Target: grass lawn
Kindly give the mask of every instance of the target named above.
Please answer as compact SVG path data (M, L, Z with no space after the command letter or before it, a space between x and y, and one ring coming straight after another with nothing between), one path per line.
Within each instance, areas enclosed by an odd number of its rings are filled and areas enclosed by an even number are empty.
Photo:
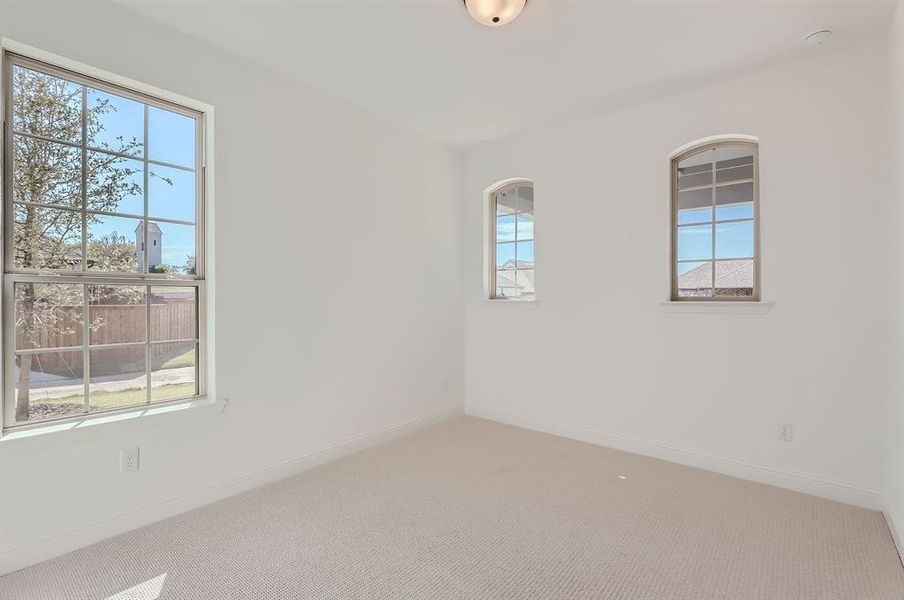
M146 388L136 388L117 390L109 390L101 389L91 392L90 399L91 407L97 409L107 409L142 404L146 401ZM152 387L152 401L164 401L195 395L195 382L188 382L159 385ZM195 349L193 348L186 352L169 360L158 367L155 372L160 370L190 367L196 364ZM64 397L41 399L34 399L35 404L52 404L56 405L69 404L81 405L84 401L83 394L72 394Z
M160 368L164 369L176 368L192 366L196 365L195 358L195 349L193 348L183 354L175 357L164 363Z
M146 401L146 390L142 388L133 388L129 389L111 391L105 390L99 390L91 393L90 402L92 408L101 409L115 408L132 405L141 404ZM194 381L176 384L169 384L161 386L155 386L152 390L152 401L160 401L195 395L195 386ZM37 400L35 404L83 404L83 394L74 394L69 396Z

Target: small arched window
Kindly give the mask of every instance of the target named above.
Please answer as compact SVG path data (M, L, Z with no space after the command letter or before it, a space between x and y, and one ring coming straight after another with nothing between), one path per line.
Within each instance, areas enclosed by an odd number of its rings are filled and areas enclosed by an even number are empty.
M672 240L671 297L672 301L689 300L760 300L759 267L758 176L757 142L752 139L732 138L695 145L672 158Z
M489 241L490 255L490 298L496 300L515 300L528 301L535 300L534 279L534 192L532 183L528 181L517 181L506 184L494 191L490 196L490 237Z

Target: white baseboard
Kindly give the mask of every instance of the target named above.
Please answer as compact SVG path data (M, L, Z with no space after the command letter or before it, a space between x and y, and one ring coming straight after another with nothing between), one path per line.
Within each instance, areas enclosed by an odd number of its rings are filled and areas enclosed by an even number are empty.
M358 451L464 414L463 407L456 405L354 436L327 447L281 461L262 469L247 473L170 498L142 506L120 514L86 523L64 532L24 545L0 552L0 574L4 574L41 562L102 540L176 515L210 503L284 478Z
M515 412L503 411L479 405L467 405L465 413L470 415L568 438L695 467L743 479L776 486L874 510L880 510L884 507L882 492L856 483L836 480L812 474L726 456L709 453L643 438L607 432L595 427L559 423Z

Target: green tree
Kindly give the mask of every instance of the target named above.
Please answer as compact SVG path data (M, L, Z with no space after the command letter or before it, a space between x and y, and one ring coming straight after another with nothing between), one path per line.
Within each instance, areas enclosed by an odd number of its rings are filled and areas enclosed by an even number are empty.
M142 171L133 167L134 163L116 154L137 154L144 144L141 140L116 137L114 145L99 141L99 133L105 130L103 117L116 110L116 105L98 95L89 105L86 101L87 91L83 86L17 66L13 70L14 245L14 263L17 268L63 271L81 270L82 257L83 215L83 202L88 210L115 212L124 196L143 194L133 175ZM80 305L81 286L21 283L15 288L17 348L41 348L43 340L69 335L78 324L64 307ZM135 247L125 237L115 233L98 239L87 237L85 246L90 267L108 271L136 271ZM21 354L16 358L19 367L16 420L27 420L29 415L32 354ZM93 145L109 152L89 152L84 158L80 146L84 134ZM105 217L87 213L85 226L100 222ZM107 286L97 286L96 290L111 289ZM15 135L15 131L32 135Z

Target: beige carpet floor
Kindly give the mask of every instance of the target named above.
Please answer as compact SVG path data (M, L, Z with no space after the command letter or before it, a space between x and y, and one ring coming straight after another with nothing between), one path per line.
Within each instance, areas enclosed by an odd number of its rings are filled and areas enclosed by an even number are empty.
M473 418L460 418L343 459L317 469L88 547L0 579L0 598L11 600L300 599L388 599L833 600L904 600L904 572L881 514L760 484Z

